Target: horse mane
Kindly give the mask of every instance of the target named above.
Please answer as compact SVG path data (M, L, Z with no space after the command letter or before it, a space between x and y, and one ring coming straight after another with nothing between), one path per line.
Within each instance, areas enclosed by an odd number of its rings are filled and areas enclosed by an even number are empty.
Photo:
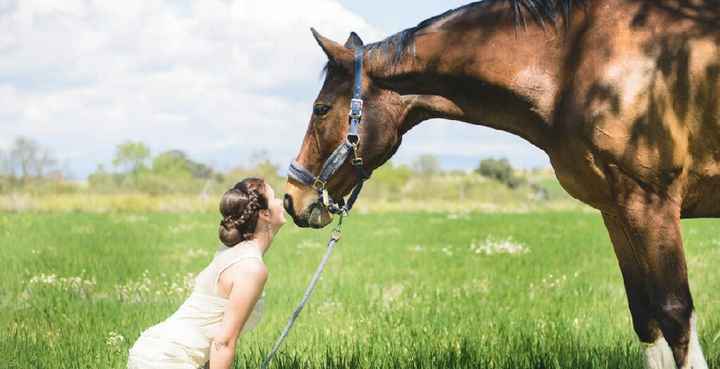
M392 65L398 63L402 57L406 55L409 49L413 48L413 40L417 32L449 18L471 10L499 2L508 2L512 10L515 24L517 26L526 24L526 16L531 16L534 21L541 25L549 24L554 25L559 15L565 19L569 19L573 6L581 5L592 0L481 0L464 5L424 20L415 26L401 31L380 41L363 46L368 53L376 50L386 53L392 50L393 54L389 61ZM333 62L329 60L324 66L321 72L321 78L326 75Z
M485 0L473 2L445 12L422 21L417 25L394 34L381 41L364 46L367 51L378 50L386 52L392 49L395 52L391 61L395 63L399 61L401 57L405 55L412 45L412 41L417 32L454 16L458 16L462 13L498 2L508 2L513 13L514 21L516 26L526 24L526 16L530 16L534 21L541 25L549 24L554 25L559 15L567 20L570 16L574 6L591 1L589 0Z

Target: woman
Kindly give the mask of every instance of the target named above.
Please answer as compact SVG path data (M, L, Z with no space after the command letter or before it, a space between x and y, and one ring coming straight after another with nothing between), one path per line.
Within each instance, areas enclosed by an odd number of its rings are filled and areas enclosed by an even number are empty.
M262 256L270 246L274 236L286 221L281 199L276 198L272 187L260 178L247 178L237 184L223 195L220 204L220 211L223 217L219 229L219 237L222 242L211 263L196 276L193 292L179 309L166 320L145 330L129 351L128 369L196 369L204 366L210 369L231 369L234 358L237 337L254 327L259 321L262 308L262 293L268 272L262 260Z

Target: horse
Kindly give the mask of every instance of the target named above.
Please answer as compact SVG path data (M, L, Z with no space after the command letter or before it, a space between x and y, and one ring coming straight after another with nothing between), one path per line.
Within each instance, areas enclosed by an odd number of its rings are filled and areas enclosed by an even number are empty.
M683 218L720 218L720 7L715 0L487 0L466 5L431 18L376 43L365 44L354 31L343 45L310 30L328 59L323 80L296 162L317 176L327 158L346 140L348 112L355 77L360 85L365 109L354 149L368 173L393 157L405 133L426 119L443 118L485 126L515 134L546 152L560 184L571 196L598 210L608 231L624 283L634 330L643 347L648 368L708 368L698 339L695 310L689 286L680 223ZM322 228L333 220L321 193L302 181L288 177L283 205L298 226ZM347 159L323 185L331 199L346 196L362 178Z

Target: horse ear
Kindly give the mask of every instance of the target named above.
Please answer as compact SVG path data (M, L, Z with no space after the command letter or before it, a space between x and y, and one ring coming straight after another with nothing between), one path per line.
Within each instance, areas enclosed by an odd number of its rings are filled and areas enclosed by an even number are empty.
M355 32L351 32L347 40L344 45L347 48L353 49L365 46L362 40Z
M327 56L329 60L340 66L345 67L351 70L353 63L353 51L340 44L321 35L313 28L310 29L315 39Z

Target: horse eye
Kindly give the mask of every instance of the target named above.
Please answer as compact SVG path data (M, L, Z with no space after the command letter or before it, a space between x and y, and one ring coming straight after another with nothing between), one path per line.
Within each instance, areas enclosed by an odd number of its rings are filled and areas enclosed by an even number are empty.
M328 113L329 109L330 111L330 106L321 104L317 104L319 105L315 105L313 109L313 113L318 116L323 116Z

